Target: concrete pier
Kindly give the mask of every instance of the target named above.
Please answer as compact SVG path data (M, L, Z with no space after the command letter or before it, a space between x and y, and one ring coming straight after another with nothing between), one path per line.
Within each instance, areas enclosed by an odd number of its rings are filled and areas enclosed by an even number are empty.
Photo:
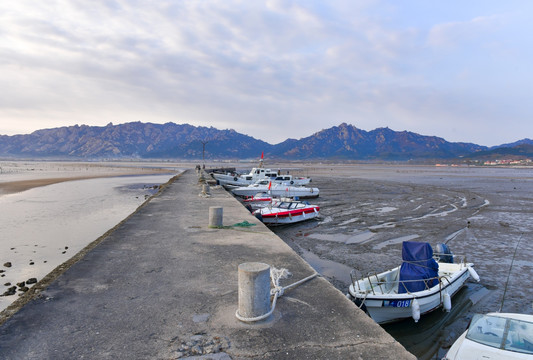
M202 186L195 171L187 171L111 232L93 249L72 265L0 326L0 359L175 359L179 358L218 359L416 359L324 278L317 277L288 290L278 300L274 313L264 321L250 324L239 321L235 316L238 305L238 265L249 262L265 263L277 268L288 268L293 278L282 280L281 285L288 285L313 274L314 270L288 246L254 217L235 199L222 188L211 187L209 197L199 196ZM224 208L224 227L209 228L206 217L209 207ZM246 222L255 224L249 227L233 226Z

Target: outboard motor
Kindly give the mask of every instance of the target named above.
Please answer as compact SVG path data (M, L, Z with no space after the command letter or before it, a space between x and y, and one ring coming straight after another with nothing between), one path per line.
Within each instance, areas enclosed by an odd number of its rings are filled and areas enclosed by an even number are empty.
M437 253L439 257L439 261L443 263L453 263L453 254L447 245L443 243L439 243L436 247L436 253Z

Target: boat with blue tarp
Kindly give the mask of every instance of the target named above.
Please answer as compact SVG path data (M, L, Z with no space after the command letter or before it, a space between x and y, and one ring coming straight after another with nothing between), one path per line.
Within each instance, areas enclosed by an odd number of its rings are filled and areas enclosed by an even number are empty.
M372 273L359 279L353 270L351 276L352 281L347 296L353 300L359 307L365 311L378 323L388 323L412 317L417 323L421 315L425 314L441 307L448 312L452 307L451 298L464 284L469 277L479 282L479 277L473 267L474 263L467 263L464 257L452 254L445 244L439 244L437 248L438 252L434 253L430 243L424 242L403 241L402 246L402 264L395 268L379 273Z

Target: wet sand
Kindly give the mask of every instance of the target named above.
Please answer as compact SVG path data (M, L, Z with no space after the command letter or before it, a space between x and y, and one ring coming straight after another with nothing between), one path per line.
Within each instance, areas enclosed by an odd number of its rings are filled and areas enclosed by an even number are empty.
M93 242L138 208L179 170L167 164L163 167L150 164L133 165L129 163L125 164L65 163L32 162L0 162L0 210L2 217L0 224L0 276L2 283L0 294L0 312L33 287L37 280L40 286L47 273L76 258L77 253Z
M143 175L149 175L171 173L169 169L163 167L167 164L149 164L107 163L59 162L30 162L4 161L0 163L0 196L3 195L25 191L37 187L59 183L67 181L120 176Z
M533 169L462 168L400 165L332 165L328 164L305 169L313 179L312 184L320 189L320 197L311 203L321 205L321 220L277 228L273 230L343 293L347 292L351 269L355 269L358 275L379 272L398 266L401 262L401 243L406 240L427 241L433 246L445 242L456 255L465 255L468 261L473 262L481 280L480 284L470 281L452 300L452 310L449 314L438 310L426 316L417 324L411 319L383 327L410 351L421 359L441 358L454 341L465 329L472 314L498 311L503 306L502 312L518 312L532 314L533 289L525 285L533 274L533 252L531 235L533 228ZM511 264L513 264L505 297L504 291Z

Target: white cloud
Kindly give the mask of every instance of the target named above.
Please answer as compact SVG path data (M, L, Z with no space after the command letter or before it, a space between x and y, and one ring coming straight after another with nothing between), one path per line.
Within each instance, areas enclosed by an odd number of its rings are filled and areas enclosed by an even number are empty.
M504 19L501 15L495 15L491 16L480 16L467 21L459 21L443 23L439 23L432 27L428 35L428 44L433 47L438 48L454 48L463 46L465 44L471 44L480 41L485 42L490 41L491 37L502 27Z
M110 1L53 0L42 3L21 0L0 5L0 80L13 85L0 99L0 133L29 132L38 128L80 123L103 125L131 121L174 122L234 129L271 142L307 136L323 128L347 122L368 130L381 126L447 137L447 129L438 122L443 118L448 123L477 119L488 129L496 127L497 117L514 105L516 119L530 118L530 110L516 104L523 92L532 53L517 40L517 31L526 21L513 13L489 12L457 5L457 13L441 14L426 4L423 19L408 16L422 4L413 1L399 4L386 1L337 1L312 3L293 0L272 0L265 3L241 1ZM454 134L450 140L466 141L477 133ZM501 94L498 86L504 79L514 85ZM483 103L487 98L492 102L488 108L465 105ZM495 136L485 135L486 142L495 142ZM505 65L512 54L513 66ZM525 132L510 128L520 137ZM490 118L496 122L492 126L484 120ZM21 125L7 127L7 121Z

